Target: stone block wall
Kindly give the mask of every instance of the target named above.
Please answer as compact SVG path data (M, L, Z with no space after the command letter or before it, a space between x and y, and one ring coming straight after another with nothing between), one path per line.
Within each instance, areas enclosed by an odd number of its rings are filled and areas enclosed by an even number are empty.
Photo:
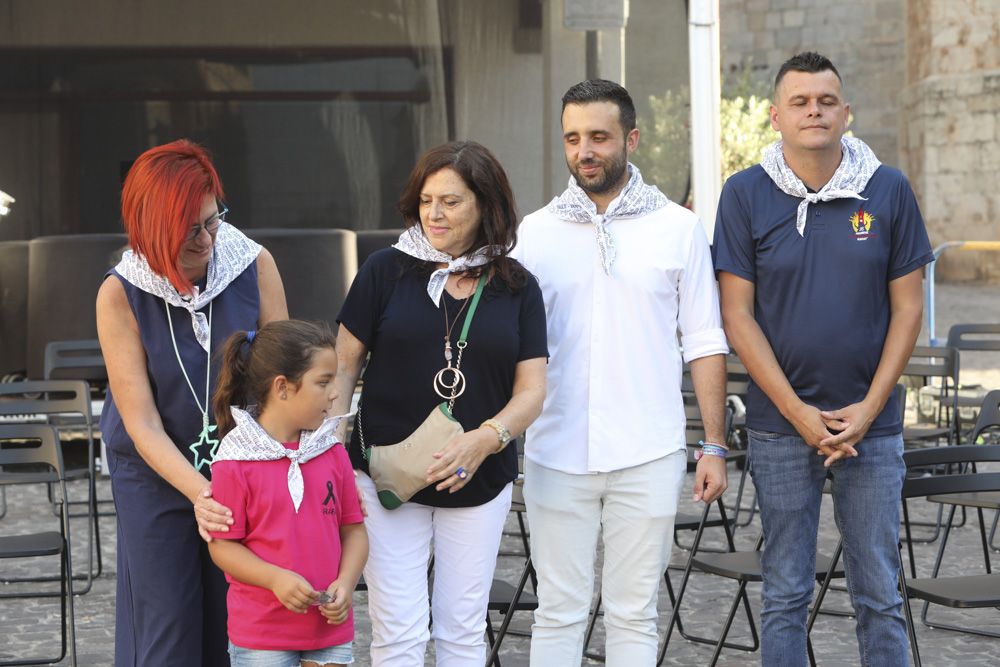
M854 134L868 142L883 162L900 167L911 180L928 227L932 245L952 240L1000 240L1000 0L720 0L723 71L739 69L744 62L751 62L755 76L769 82L783 61L798 51L815 50L831 58L845 81L845 95L852 105ZM1000 252L949 250L937 266L938 279L1000 282Z
M898 166L900 162L899 131L899 97L904 84L905 54L905 0L720 0L720 30L724 71L738 70L745 62L750 61L756 76L770 83L782 62L798 52L812 50L824 54L835 63L845 83L845 96L852 105L854 134L868 142L884 162Z
M934 245L953 240L1000 240L1000 2L996 0L912 0L907 7L907 83L901 99L903 166L913 182ZM1000 252L949 250L942 257L937 268L939 278L950 280L974 280L1000 282Z

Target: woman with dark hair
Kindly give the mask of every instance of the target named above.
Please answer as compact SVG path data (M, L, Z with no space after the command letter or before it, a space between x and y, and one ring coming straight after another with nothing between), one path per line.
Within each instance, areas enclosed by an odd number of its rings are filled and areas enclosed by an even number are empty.
M138 158L127 175L122 192L122 216L130 247L103 283L97 297L97 327L110 382L101 420L118 520L115 665L124 666L178 665L215 667L228 664L226 625L226 581L207 553L208 531L226 531L232 522L230 510L212 499L209 466L218 444L210 403L219 368L217 351L232 333L287 318L285 297L275 262L269 253L225 221L222 184L205 150L189 141L181 140L149 149Z
M516 241L517 214L508 180L497 159L482 145L469 141L444 144L421 155L398 202L407 229L394 246L373 254L360 269L339 315L337 393L334 412L346 413L365 358L370 352L359 412L349 450L367 507L370 554L365 570L373 635L371 649L373 665L423 665L426 642L433 634L438 665L483 665L487 653L484 638L487 602L504 522L510 506L512 483L518 472L516 445L509 442L539 415L544 399L547 352L543 301L537 281L508 255ZM392 510L382 505L370 472L367 449L401 442L417 429L443 399L465 432L442 442L425 472L426 487ZM427 573L432 544L434 553L433 608L429 610ZM433 611L433 630L428 631L429 611Z

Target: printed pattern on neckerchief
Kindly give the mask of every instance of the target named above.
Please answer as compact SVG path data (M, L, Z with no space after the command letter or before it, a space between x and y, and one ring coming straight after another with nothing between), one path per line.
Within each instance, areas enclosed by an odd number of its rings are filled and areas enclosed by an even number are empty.
M854 198L866 201L860 194L865 188L869 180L881 164L871 149L860 139L845 136L841 138L842 160L831 180L816 193L809 192L804 184L794 173L785 161L780 139L765 150L760 164L779 190L791 196L804 199L797 208L796 228L800 236L804 236L809 203L825 202L841 198Z
M300 465L318 456L338 443L335 433L341 422L352 414L326 418L315 431L301 431L298 450L288 449L271 437L259 424L251 413L234 406L230 408L236 425L223 439L212 463L226 460L239 461L266 461L287 458L291 461L287 475L288 489L297 514L304 495L304 483Z
M190 313L196 340L204 350L208 351L210 344L210 330L205 313L197 312L211 302L256 259L262 248L229 223L222 222L216 234L212 253L208 261L206 287L203 291L195 287L194 294L190 296L180 294L167 278L152 271L146 259L132 249L126 251L115 269L124 279L142 291L163 299L170 305L184 309Z
M485 246L465 255L455 258L442 251L435 249L426 238L419 224L415 224L406 229L392 247L410 256L423 261L438 263L447 263L448 267L436 269L431 275L428 282L427 293L436 306L440 306L440 300L445 288L449 274L463 272L468 269L486 264L492 259L501 255L503 249L499 246Z
M627 166L629 177L628 182L619 194L608 206L604 214L598 214L596 205L577 183L574 177L570 176L567 189L548 204L547 209L550 213L560 219L573 222L595 225L597 243L605 273L610 276L617 253L613 237L608 227L614 219L632 218L644 216L666 206L670 200L656 187L643 182L639 168L629 162Z

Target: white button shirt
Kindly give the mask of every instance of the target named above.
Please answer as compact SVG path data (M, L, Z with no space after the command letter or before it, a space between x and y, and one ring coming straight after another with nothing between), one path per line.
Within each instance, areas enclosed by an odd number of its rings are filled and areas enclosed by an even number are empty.
M573 474L611 472L655 460L685 447L685 419L680 388L683 362L729 351L720 318L717 288L706 235L693 212L673 203L642 217L614 219L608 226L618 252L610 276L603 271L593 225L558 219L544 208L526 217L520 225L518 243L511 254L538 278L545 302L550 359L547 374L547 394L541 415L527 431L525 456L539 465Z

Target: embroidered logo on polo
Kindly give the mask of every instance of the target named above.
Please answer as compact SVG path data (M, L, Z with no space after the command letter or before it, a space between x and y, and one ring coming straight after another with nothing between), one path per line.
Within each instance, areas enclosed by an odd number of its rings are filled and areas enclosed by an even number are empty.
M335 496L333 482L328 480L326 483L327 494L322 504L323 504L322 513L325 514L336 514L336 498Z
M865 211L862 204L850 217L850 223L854 233L853 235L856 240L863 241L875 236L873 229L875 221L875 217L868 212Z

